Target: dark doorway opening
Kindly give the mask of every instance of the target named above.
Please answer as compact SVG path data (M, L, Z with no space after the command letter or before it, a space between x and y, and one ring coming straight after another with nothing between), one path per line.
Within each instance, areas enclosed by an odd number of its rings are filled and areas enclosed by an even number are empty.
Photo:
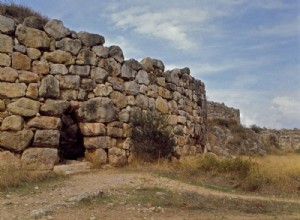
M62 123L63 125L61 130L60 139L60 145L59 147L60 157L62 161L67 160L77 160L83 157L84 157L85 148L84 147L83 140L83 136L80 131L74 112L72 113L67 113L62 116Z

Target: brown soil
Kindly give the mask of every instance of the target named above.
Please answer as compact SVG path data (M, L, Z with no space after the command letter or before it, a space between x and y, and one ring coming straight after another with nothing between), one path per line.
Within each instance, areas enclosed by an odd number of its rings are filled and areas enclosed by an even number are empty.
M28 187L18 189L7 192L0 192L0 220L21 219L56 219L60 220L87 219L91 220L102 219L179 219L272 219L300 219L300 199L273 198L261 196L235 194L217 191L193 185L147 173L125 172L121 170L101 170L89 173L74 175L62 180L50 181L46 183L31 185ZM126 198L130 197L132 192L139 191L146 188L165 189L174 194L172 198L187 193L191 196L189 200L186 196L187 201L180 200L176 204L172 201L165 201L164 206L159 207L148 201L142 201L126 202ZM97 192L103 192L106 199L101 200L101 194L96 198L89 198L87 201L75 202L76 198L86 197L97 194ZM113 200L110 200L110 197L118 198Z

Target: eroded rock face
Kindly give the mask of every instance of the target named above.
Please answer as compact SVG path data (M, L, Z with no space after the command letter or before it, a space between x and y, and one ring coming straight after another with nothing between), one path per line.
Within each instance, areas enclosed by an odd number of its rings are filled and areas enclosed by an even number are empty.
M49 35L57 40L58 40L67 36L70 35L71 32L70 31L68 28L64 27L63 22L59 20L53 19L54 20L50 20L44 27L44 31L45 30L48 35L49 33Z
M32 48L49 48L50 44L50 39L45 32L42 31L34 28L27 27L23 25L19 25L17 28L16 32L16 36L17 36L19 41L27 47Z
M23 152L21 159L22 168L26 170L36 170L40 171L47 170L52 170L56 162L58 162L58 151L57 149L49 148L30 148L26 150Z
M40 102L36 101L26 98L20 98L15 102L8 104L7 108L8 110L9 111L14 114L19 115L26 117L30 117L34 116L38 113L40 105Z
M59 98L60 94L59 82L56 78L51 75L47 75L46 77L42 79L40 88L39 89L39 95L40 97L49 98Z
M0 146L12 151L18 152L22 151L30 145L28 144L30 144L34 134L33 133L31 130L22 130L24 131L12 132L1 132L0 135Z

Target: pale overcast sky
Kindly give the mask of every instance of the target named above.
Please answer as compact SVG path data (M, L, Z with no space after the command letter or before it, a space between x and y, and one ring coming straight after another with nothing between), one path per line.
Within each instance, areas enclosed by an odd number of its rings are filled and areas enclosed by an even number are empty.
M205 82L208 99L219 102L223 102L227 105L240 109L242 122L245 125L255 124L259 126L273 128L300 128L300 0L154 0L31 0L15 0L16 3L24 4L36 10L49 17L62 20L66 26L75 31L87 31L104 35L107 47L113 44L120 45L127 59L134 58L138 60L148 56L162 60L165 64L167 69L190 67L193 76Z

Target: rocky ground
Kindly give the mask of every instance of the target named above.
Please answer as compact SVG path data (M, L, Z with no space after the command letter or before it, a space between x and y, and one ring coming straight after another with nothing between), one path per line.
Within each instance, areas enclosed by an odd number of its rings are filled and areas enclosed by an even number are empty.
M12 190L0 192L0 220L17 219L85 219L91 220L102 219L300 219L300 198L272 198L263 196L232 193L217 191L190 184L148 173L141 173L137 171L117 170L110 169L91 172L84 174L79 174L61 178Z

